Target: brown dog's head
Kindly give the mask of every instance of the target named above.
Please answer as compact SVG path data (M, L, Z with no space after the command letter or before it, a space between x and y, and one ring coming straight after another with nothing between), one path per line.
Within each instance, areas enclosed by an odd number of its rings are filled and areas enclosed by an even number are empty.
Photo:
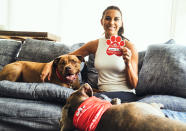
M89 84L88 85L87 83L82 86L76 91L70 95L70 96L67 100L65 105L62 110L62 118L60 122L61 126L61 131L69 131L73 129L74 129L73 122L73 117L76 110L82 102L86 100L88 98L93 96L93 91Z
M62 77L63 80L69 83L72 83L78 76L79 71L80 73L81 63L82 61L83 63L84 59L82 56L70 55L63 55L63 56L56 58L53 63L53 66L56 70L56 67L59 73Z

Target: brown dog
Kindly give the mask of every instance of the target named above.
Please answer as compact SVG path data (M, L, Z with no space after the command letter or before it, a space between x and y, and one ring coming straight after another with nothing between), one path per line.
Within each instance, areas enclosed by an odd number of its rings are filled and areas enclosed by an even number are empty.
M63 55L58 58L55 59L53 63L53 68L51 76L51 80L49 82L53 83L70 88L77 89L80 87L79 81L78 78L78 74L80 71L81 62L84 61L83 57L79 56L71 55ZM43 63L24 61L16 61L18 62L11 63L5 66L0 73L0 80L18 81L21 82L42 82L40 76L42 70L46 64L47 63Z
M138 102L132 102L130 103L125 103L118 105L111 105L103 114L95 130L98 131L186 131L186 124L178 121L169 119L165 117L161 110L153 106L154 105ZM67 100L66 104L63 108L62 111L62 117L60 122L61 126L61 131L68 131L73 130L75 129L74 122L74 117L81 116L83 116L82 112L87 112L83 109L87 109L87 105L81 106L87 101L91 99L93 93L91 87L87 84L85 84L71 95ZM83 126L88 123L85 122L88 121L87 117L89 118L89 116L86 116L85 119L87 119L87 120L81 123L79 123ZM96 122L94 120L99 116L96 116L92 122ZM82 108L78 108L81 107L82 106ZM80 129L83 130L85 129Z

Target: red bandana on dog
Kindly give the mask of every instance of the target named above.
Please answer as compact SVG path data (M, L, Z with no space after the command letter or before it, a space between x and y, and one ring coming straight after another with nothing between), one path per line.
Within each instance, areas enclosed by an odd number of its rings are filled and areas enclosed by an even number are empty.
M80 105L76 111L73 118L73 123L75 127L82 131L94 131L96 128L98 123L101 118L101 117L105 111L109 108L110 108L111 104L111 103L105 100L102 100L93 96L89 98Z
M114 37L116 36L111 36L111 38L106 41L107 45L109 45L109 46L106 51L107 55L111 55L115 54L117 56L122 56L122 52L120 50L122 45L123 47L125 45L124 40L123 42L120 36Z

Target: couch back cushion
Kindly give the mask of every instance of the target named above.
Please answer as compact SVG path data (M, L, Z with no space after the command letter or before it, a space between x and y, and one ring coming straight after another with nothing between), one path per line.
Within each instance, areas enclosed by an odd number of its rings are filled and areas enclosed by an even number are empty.
M0 40L0 70L4 67L2 66L6 66L5 65L15 61L18 53L21 46L21 42L16 41L12 40Z
M89 57L87 64L87 82L89 83L92 88L96 88L97 90L98 86L97 88L98 80L98 73L95 68L94 66L94 62L95 56L94 54L90 54Z
M138 52L138 75L142 67L145 55L146 51L142 51Z
M146 52L145 50L143 51L138 52L138 75L140 71L143 64L144 59ZM175 40L173 39L171 39L169 40L162 44L176 44Z
M86 43L75 43L77 44L73 44L70 48L70 52L72 52L78 49Z
M52 61L52 60L61 55L66 54L70 52L70 48L64 44L60 43L57 43L53 41L41 40L30 39L26 39L23 45L22 46L21 50L18 57L18 60L23 61L43 62L45 63L46 62Z
M155 44L157 45L153 45L149 46L146 52L143 63L142 67L139 73L139 77L138 84L136 90L137 95L141 96L149 94L162 94L173 95L182 97L186 97L186 46L174 44Z

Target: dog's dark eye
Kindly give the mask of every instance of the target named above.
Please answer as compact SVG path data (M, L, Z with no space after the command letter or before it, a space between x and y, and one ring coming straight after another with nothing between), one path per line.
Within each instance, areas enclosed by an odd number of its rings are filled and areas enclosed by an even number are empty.
M71 60L71 63L75 64L77 62L75 60Z
M65 65L67 63L64 61L62 61L61 64Z

